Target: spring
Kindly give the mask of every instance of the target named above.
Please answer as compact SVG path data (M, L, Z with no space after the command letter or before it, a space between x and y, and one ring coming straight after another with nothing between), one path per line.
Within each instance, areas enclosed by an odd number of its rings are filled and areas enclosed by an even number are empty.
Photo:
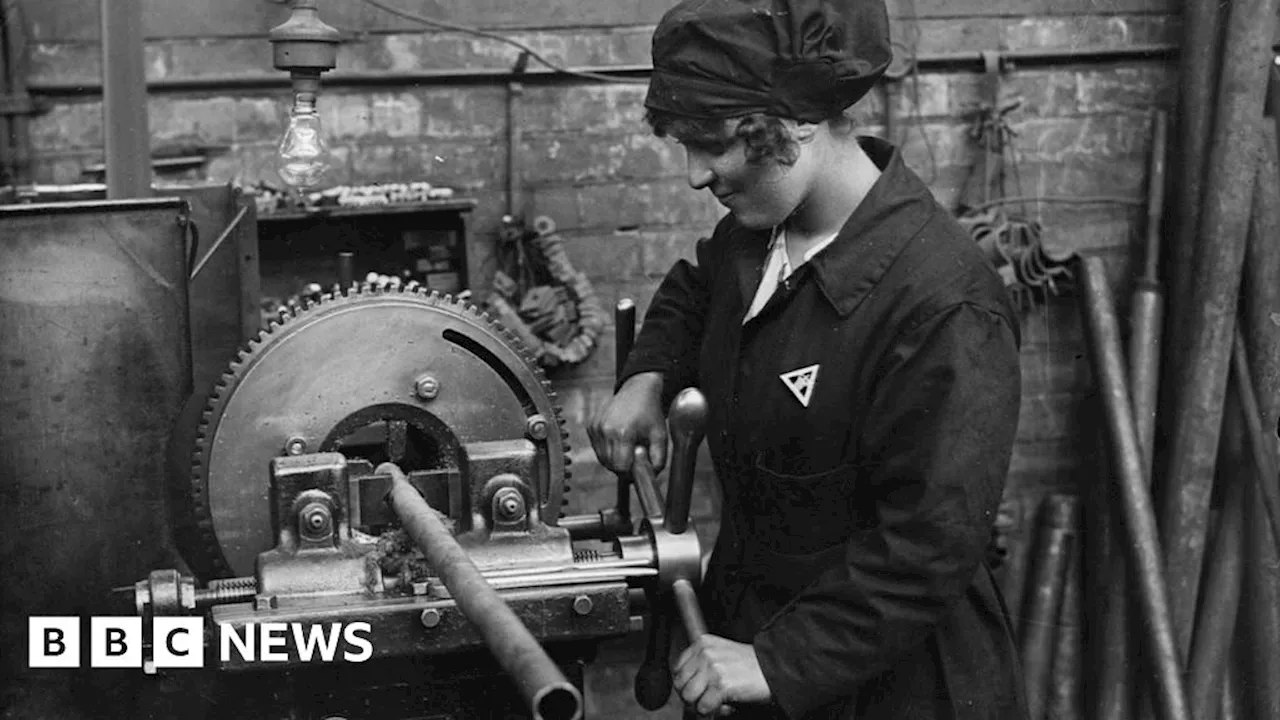
M578 550L574 552L574 560L576 564L582 564L600 562L604 559L600 551L591 549Z
M196 589L196 600L198 604L215 604L248 600L253 598L257 593L256 578L250 576L224 579L217 579L210 581L207 589Z

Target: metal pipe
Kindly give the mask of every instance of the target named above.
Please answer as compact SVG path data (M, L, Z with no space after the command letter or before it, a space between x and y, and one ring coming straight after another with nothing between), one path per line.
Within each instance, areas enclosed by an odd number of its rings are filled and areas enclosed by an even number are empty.
M152 192L152 178L143 33L142 0L101 0L104 145L108 199L151 196Z
M1027 68L1067 64L1106 63L1139 60L1163 60L1178 54L1179 47L1171 42L1117 47L1087 47L1032 49L997 51L1007 66ZM512 68L487 68L416 69L407 71L327 72L324 79L326 88L434 83L443 84L507 83L514 74ZM289 79L274 75L210 75L184 78L180 77L157 78L146 83L150 92L183 92L240 89L274 89L290 87ZM920 70L981 70L986 62L982 50L920 55L916 61ZM50 96L85 96L101 93L101 84L91 81L39 79L29 85L29 93ZM620 64L607 66L581 66L570 68L573 72L615 76L622 82L627 78L641 78L651 74L652 66L647 64ZM583 82L582 78L535 65L528 68L522 75L522 82Z
M1129 626L1131 610L1125 553L1122 543L1121 511L1118 503L1113 502L1114 463L1104 428L1099 428L1096 481L1086 488L1089 500L1084 543L1090 555L1088 566L1092 578L1086 597L1090 598L1089 646L1093 652L1089 666L1096 670L1089 683L1092 693L1089 699L1092 717L1102 720L1131 720L1133 716L1134 677Z
M1272 319L1280 310L1280 203L1280 162L1277 158L1277 133L1274 123L1264 123L1262 157L1255 189L1251 232L1248 244L1241 297L1246 350L1253 361L1250 369L1257 395L1262 428L1275 428L1280 411L1280 328ZM1261 718L1280 717L1280 661L1280 580L1273 569L1280 566L1263 500L1263 484L1275 485L1277 478L1255 476L1256 482L1250 484L1245 519L1245 570L1241 630L1243 648L1240 678L1244 705L1242 716ZM1271 86L1272 102L1280 102L1280 84L1273 66ZM1272 108L1272 118L1280 123L1280 108Z
M1056 626L1061 610L1062 593L1077 509L1077 498L1065 495L1053 495L1046 499L1041 517L1038 547L1031 576L1030 595L1019 648L1022 661L1028 707L1032 718L1043 718L1048 708L1052 681L1053 646Z
M1068 538L1068 560L1065 570L1060 607L1052 658L1051 689L1048 706L1050 718L1081 718L1085 716L1083 698L1083 677L1084 626L1081 601L1083 568L1082 549L1083 543L1079 532L1072 532Z
M686 388L677 395L668 414L672 444L672 457L668 480L664 529L675 535L683 534L689 525L695 467L698 450L704 438L706 420L709 411L707 401L701 392L694 388Z
M31 99L27 82L28 70L28 53L26 23L21 4L15 0L0 0L4 6L4 42L8 52L6 64L10 73L7 92L11 98L30 107ZM32 161L32 150L28 115L20 113L9 117L9 132L12 139L9 149L13 165L12 183L19 185L30 183L32 179L31 165Z
M448 589L459 609L478 630L499 663L512 677L536 720L559 718L578 720L582 718L582 695L549 657L525 625L489 584L428 503L410 483L399 467L391 463L381 463L375 473L389 475L393 481L388 500L404 528Z
M1142 272L1135 282L1132 299L1129 368L1134 420L1141 448L1145 482L1151 487L1154 469L1155 437L1164 309L1164 297L1159 276L1161 232L1166 180L1167 114L1156 109L1153 114L1148 194L1146 238ZM1094 709L1102 720L1126 720L1131 716L1134 674L1130 656L1129 622L1132 606L1128 599L1129 589L1126 559L1119 543L1118 515L1113 509L1100 510L1107 527L1108 583L1103 590L1107 597L1104 606L1102 649L1099 665L1098 692ZM1109 493L1101 493L1102 502L1108 506Z
M1230 4L1213 136L1207 156L1203 213L1197 237L1202 240L1194 261L1197 274L1189 289L1190 311L1175 324L1186 324L1188 353L1180 360L1187 370L1179 379L1167 480L1162 499L1161 526L1173 624L1181 652L1189 648L1202 572L1208 511L1222 423L1223 408L1254 183L1256 158L1272 40L1280 0L1241 0Z
M642 513L649 520L662 518L664 507L662 499L657 490L656 475L646 449L641 446L637 446L634 451L635 455L631 471Z
M1172 397L1179 386L1176 371L1183 361L1187 340L1184 324L1189 308L1187 304L1195 271L1194 259L1202 208L1205 159L1213 129L1214 111L1221 58L1221 37L1228 5L1217 0L1187 0L1183 4L1183 47L1195 49L1181 54L1180 93L1178 108L1179 166L1176 175L1176 231L1170 239L1168 268L1166 274L1170 306L1168 340L1173 350L1169 357L1165 374ZM1167 406L1169 422L1176 416L1171 406Z
M631 532L632 528L629 522L623 522L618 511L612 508L607 508L592 514L574 515L561 518L557 521L557 526L566 529L573 540L602 540L609 541Z
M1239 402L1229 402L1230 411L1224 418L1223 463L1219 470L1219 481L1225 484L1223 505L1212 552L1207 560L1207 575L1205 581L1205 594L1200 605L1193 637L1189 671L1192 712L1196 720L1217 720L1221 706L1226 667L1230 660L1230 651L1234 637L1240 596L1242 567L1244 498L1248 476L1237 471L1242 433Z
M1148 658L1153 665L1156 693L1155 704L1163 720L1190 720L1181 672L1182 664L1171 621L1168 594L1161 561L1161 550L1150 493L1142 472L1141 449L1131 414L1132 407L1124 365L1119 325L1103 259L1095 257L1077 257L1077 276L1080 280L1081 300L1094 371L1105 407L1106 423L1111 436L1118 478L1126 548L1131 552L1130 564L1136 578Z
M1129 355L1134 419L1142 448L1147 477L1150 484L1153 464L1163 316L1164 300L1159 274L1161 234L1161 217L1164 211L1165 157L1167 142L1167 115L1157 109L1153 114L1152 153L1150 163L1144 268L1134 287L1131 312L1132 324Z
M1264 506L1270 521L1274 545L1280 554L1280 488L1276 487L1275 479L1277 478L1276 437L1263 428L1242 331L1237 326L1233 346L1232 383L1237 393L1244 417L1246 434L1253 466L1256 470Z

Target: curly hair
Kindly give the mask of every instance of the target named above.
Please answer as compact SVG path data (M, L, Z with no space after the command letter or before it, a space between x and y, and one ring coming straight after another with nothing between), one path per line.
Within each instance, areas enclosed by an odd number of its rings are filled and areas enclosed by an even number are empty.
M799 155L799 147L781 118L763 113L756 113L743 117L730 137L726 137L724 130L724 121L717 119L693 119L659 111L647 110L646 119L657 137L672 137L685 144L697 147L718 147L733 139L744 141L747 160L752 163L762 163L769 159L785 165L794 165Z

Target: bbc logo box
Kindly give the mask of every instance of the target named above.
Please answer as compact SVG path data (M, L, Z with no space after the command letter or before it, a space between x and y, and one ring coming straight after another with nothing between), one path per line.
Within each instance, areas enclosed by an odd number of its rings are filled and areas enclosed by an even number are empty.
M88 653L88 666L96 668L143 668L144 631L141 617L96 616L89 618ZM28 621L28 666L34 668L81 668L84 653L82 618L70 616L32 617ZM204 623L201 617L155 617L152 621L152 659L156 668L199 668L204 666Z

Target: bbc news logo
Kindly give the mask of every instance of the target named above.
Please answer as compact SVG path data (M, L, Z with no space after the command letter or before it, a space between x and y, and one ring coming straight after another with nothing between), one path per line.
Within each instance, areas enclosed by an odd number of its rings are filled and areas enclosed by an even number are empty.
M221 663L231 662L236 655L241 662L288 662L295 659L305 662L365 662L373 656L369 623L269 623L247 624L241 628L226 624L218 624L218 649ZM95 668L143 668L144 629L141 617L96 616L90 618L88 666ZM82 618L72 616L34 616L29 618L29 666L33 668L79 668L83 658ZM204 666L206 652L204 619L199 617L158 617L152 618L150 659L156 668L200 668Z

